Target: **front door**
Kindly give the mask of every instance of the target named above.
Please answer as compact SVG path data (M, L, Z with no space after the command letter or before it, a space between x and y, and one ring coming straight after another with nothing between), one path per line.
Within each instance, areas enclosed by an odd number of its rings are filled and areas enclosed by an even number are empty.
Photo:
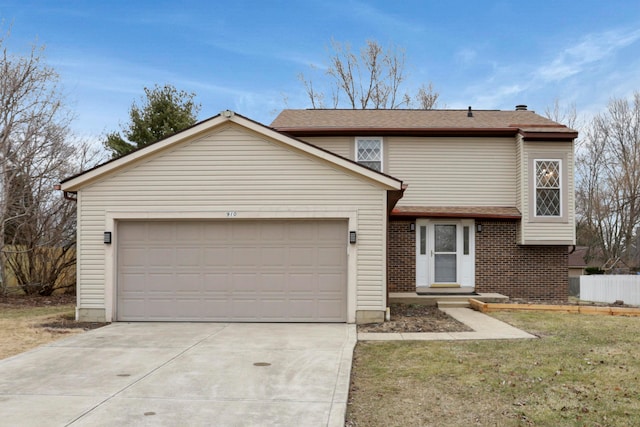
M430 229L432 231L430 241L430 259L432 275L431 280L432 284L437 285L455 285L459 284L457 266L458 262L457 257L457 244L458 236L457 229L458 225L455 223L451 224L445 223L433 223Z
M416 286L433 288L464 287L473 288L475 283L475 247L474 220L437 220L417 219L416 224Z

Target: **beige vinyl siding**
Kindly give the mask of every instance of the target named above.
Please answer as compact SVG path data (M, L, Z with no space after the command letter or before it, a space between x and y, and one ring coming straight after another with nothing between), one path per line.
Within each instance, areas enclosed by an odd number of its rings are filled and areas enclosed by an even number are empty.
M514 206L516 202L516 147L513 138L433 138L385 137L385 144L388 154L388 174L402 180L408 187L397 206Z
M522 215L523 210L525 193L523 186L525 185L525 178L523 175L524 166L523 165L524 151L523 147L524 143L523 139L521 135L516 135L516 183L517 181L516 190L516 207ZM516 224L516 244L522 244L523 238L523 231L522 220Z
M516 189L516 207L522 214L524 202L523 199L525 192L523 188L525 180L523 178L523 167L524 169L523 161L523 146L524 142L522 139L521 135L517 135L516 140L516 180L517 184Z
M386 191L364 178L358 178L330 163L316 159L233 124L229 124L194 141L178 145L170 151L165 151L124 171L83 188L79 202L80 243L82 252L79 262L80 308L104 308L105 252L103 240L107 212L209 212L236 211L239 219L247 212L280 212L284 218L288 212L302 212L312 218L317 210L357 211L358 233L357 256L356 310L379 310L384 308L385 252L384 240Z
M522 195L520 199L522 204L522 229L520 244L552 244L556 242L560 244L573 244L575 240L575 196L574 175L575 165L573 153L573 144L566 142L524 142L521 165L522 169L522 182L521 187ZM530 160L534 157L539 157L542 152L549 158L561 158L566 164L566 175L562 180L567 184L563 188L562 197L567 199L563 207L567 212L566 219L558 222L537 221L532 216L530 211L534 208L531 204L531 180L533 180L533 173L529 167Z
M353 160L354 150L355 138L351 137L303 137L301 139L322 149L327 150L346 158Z

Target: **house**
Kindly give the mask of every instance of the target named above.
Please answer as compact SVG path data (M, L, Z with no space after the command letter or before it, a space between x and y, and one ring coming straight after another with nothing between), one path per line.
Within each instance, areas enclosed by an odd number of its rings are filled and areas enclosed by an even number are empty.
M574 245L573 144L576 132L520 107L517 111L311 110L284 110L269 128L228 110L166 139L67 179L60 184L67 197L76 199L78 212L77 315L78 320L140 321L363 322L383 320L389 292L499 292L510 296L542 300L567 299L567 245Z
M513 111L433 110L283 110L271 125L275 129L399 179L407 186L404 194L388 217L387 246L387 288L389 292L446 293L453 292L494 292L529 300L566 300L568 293L567 264L567 246L575 244L574 209L574 142L577 132L541 116L521 105Z
M588 265L585 260L587 253L589 248L587 246L569 247L568 262L568 277L578 277L585 274L585 271Z

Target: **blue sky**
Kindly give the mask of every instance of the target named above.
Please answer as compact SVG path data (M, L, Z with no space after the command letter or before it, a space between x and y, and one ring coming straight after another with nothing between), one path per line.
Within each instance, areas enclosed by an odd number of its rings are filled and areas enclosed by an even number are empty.
M129 106L143 95L143 87L167 83L197 94L197 101L202 103L201 120L228 108L267 125L282 108L306 108L310 106L297 74L302 73L319 81L326 65L331 38L359 48L370 38L385 46L395 45L406 50L407 90L432 82L446 108L513 109L516 104L526 104L541 114L557 99L564 105L575 103L578 112L587 116L604 110L610 97L627 97L640 88L640 1L597 0L555 1L430 0L374 1L333 0L208 2L204 1L66 1L0 0L0 16L3 33L11 26L8 48L14 53L26 53L33 43L46 46L45 58L59 72L69 108L75 113L74 129L79 136L95 139L127 122Z

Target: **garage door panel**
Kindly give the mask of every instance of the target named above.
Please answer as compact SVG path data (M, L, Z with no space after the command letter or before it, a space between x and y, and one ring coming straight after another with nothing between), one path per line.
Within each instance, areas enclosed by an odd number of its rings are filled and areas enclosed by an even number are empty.
M295 268L296 267L312 267L315 263L315 248L306 247L300 246L294 246L289 249L289 267Z
M297 221L235 221L192 221L124 222L118 225L118 283L116 312L118 320L227 321L346 321L347 266L346 259L346 221L301 220Z
M189 267L195 267L200 265L201 263L200 257L201 249L197 248L175 248L175 265L182 267L182 266Z
M288 288L286 280L286 274L282 272L280 273L262 273L260 276L260 291L273 293L278 292L285 292Z
M142 267L146 266L147 262L147 251L143 248L124 248L120 251L121 259L121 265L127 267L142 266Z
M150 241L164 242L173 241L176 237L174 232L175 228L175 223L168 224L163 222L149 222L147 223L141 223L141 226L146 226L147 230L146 239Z
M198 241L202 239L202 234L201 227L199 223L195 222L183 221L185 222L176 222L174 226L175 241L181 243L181 242L190 243L194 241Z
M158 272L156 273L148 273L145 278L147 279L145 285L145 291L153 294L163 292L168 292L166 293L174 292L176 288L176 284L181 282L175 273L171 272Z
M258 279L258 273L234 273L232 277L232 292L245 292L252 293L259 289L255 289L261 285Z
M228 292L230 288L231 281L230 274L226 272L222 272L218 273L203 273L203 287L206 292Z
M277 242L283 242L286 237L286 223L279 222L271 223L269 227L260 227L259 231L261 240L266 242L270 241Z
M175 292L188 292L201 293L202 289L202 276L197 273L182 273L178 272L175 276L177 280L173 284L171 289Z
M226 222L211 222L201 227L201 232L204 240L214 243L214 242L223 241L225 242L231 239L231 229Z
M342 275L328 273L318 274L318 289L320 293L334 293L338 296L341 296L343 287Z
M344 255L341 250L337 247L331 247L329 248L318 248L317 253L317 263L319 266L336 267L344 267L343 259Z
M232 257L231 262L233 266L255 266L259 261L259 256L260 252L258 248L245 246L241 246L232 248Z
M255 223L240 221L232 224L231 230L231 238L241 243L244 242L252 242L256 240L256 237L260 236L260 229L259 227L260 223Z
M125 222L120 224L119 223L118 233L119 231L118 238L120 242L130 242L134 243L146 240L147 230L145 226L141 226L141 223L133 222Z
M204 262L205 266L212 267L224 267L228 266L232 264L231 259L231 255L227 247L208 247L204 249Z
M318 311L328 318L332 318L336 316L339 316L341 312L344 308L340 303L335 300L324 300L320 299L317 304L318 308Z
M164 267L174 265L174 249L166 247L160 247L158 248L152 248L148 249L147 257L146 261L146 265L150 267Z
M283 267L285 264L285 253L280 245L280 247L265 247L261 249L260 265L263 267Z

